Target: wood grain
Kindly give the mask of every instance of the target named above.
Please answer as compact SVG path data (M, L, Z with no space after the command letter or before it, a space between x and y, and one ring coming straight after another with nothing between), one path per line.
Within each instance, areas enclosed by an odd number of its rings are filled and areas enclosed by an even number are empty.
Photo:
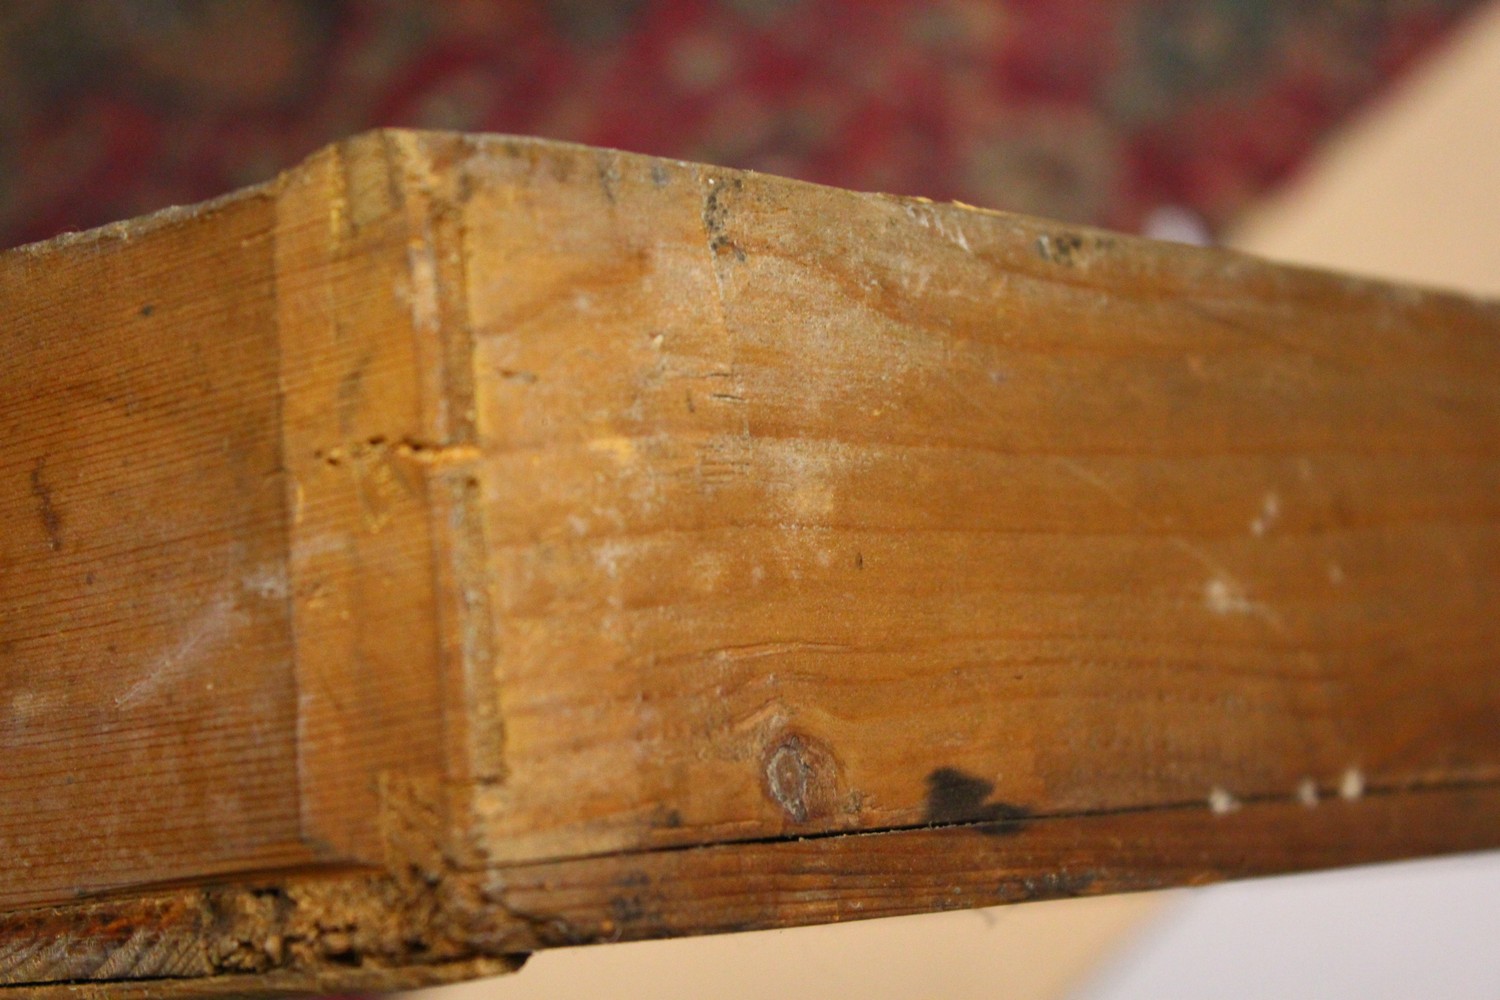
M957 772L1028 815L1290 795L1307 782L1326 795L1351 771L1372 788L1494 782L1500 775L1500 532L1500 396L1495 308L1097 233L1073 233L1006 216L597 153L532 146L484 159L465 210L493 599L508 778L484 802L494 851L513 860L926 823L933 775Z
M1500 845L1500 335L1496 305L951 205L838 191L764 176L532 140L383 131L325 150L271 184L218 203L0 256L11 322L0 380L12 448L0 457L0 510L17 529L0 538L0 681L9 769L1 776L0 985L164 983L163 991L381 987L513 966L516 952L585 942L721 931L1178 884Z
M819 923L1207 883L1232 878L1372 862L1412 854L1492 847L1500 797L1492 787L1372 795L1355 802L1336 799L1312 808L1287 799L1248 802L1227 818L1198 805L1024 820L1006 824L962 823L915 829L771 840L522 866L496 871L490 893L531 920L515 931L514 947L527 949Z
M298 837L293 646L287 615L286 532L276 414L277 355L272 258L275 201L270 190L256 190L192 211L0 256L0 299L8 305L0 367L0 421L7 444L0 461L0 755L0 903L10 906L228 870L284 866L310 858Z

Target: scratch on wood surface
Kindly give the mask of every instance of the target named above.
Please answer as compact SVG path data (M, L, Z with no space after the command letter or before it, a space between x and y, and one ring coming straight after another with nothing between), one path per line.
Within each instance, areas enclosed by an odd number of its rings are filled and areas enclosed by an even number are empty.
M46 459L43 455L37 459L30 473L30 487L32 495L37 500L38 512L47 540L49 548L53 551L59 551L64 546L61 531L61 517L53 501L51 488L44 475Z
M126 708L147 699L192 671L205 655L225 639L239 619L233 595L221 594L195 617L179 641L156 658L145 673L113 700L116 708Z
M716 659L736 661L799 653L849 652L853 647L847 644L832 642L792 639L787 640L776 640L719 647L708 651L708 655Z
M1233 572L1197 544L1177 534L1166 539L1168 543L1197 562L1211 574L1203 586L1204 607L1218 616L1243 615L1255 617L1263 621L1280 635L1285 633L1284 623L1274 609L1251 599L1247 588ZM1167 527L1147 511L1132 503L1109 482L1077 461L1063 456L1052 459L1058 466L1077 479L1093 487L1109 499L1138 518L1142 524L1153 528ZM1279 503L1274 494L1269 494L1263 508L1263 517L1279 516Z
M914 197L903 199L903 209L909 218L923 228L934 232L966 253L973 252L957 213L934 204L927 198Z
M721 254L727 250L732 257L743 262L746 253L728 237L725 227L728 213L727 205L723 201L723 189L719 178L705 175L700 167L697 174L703 205L701 218L707 253L707 262L714 287L717 319L725 356L722 367L728 372L730 394L744 399L746 394L740 381L734 357L735 338L731 330L728 301L724 276L721 264ZM750 437L750 420L747 407L742 407L739 421L741 437ZM737 179L732 183L737 190L743 183Z

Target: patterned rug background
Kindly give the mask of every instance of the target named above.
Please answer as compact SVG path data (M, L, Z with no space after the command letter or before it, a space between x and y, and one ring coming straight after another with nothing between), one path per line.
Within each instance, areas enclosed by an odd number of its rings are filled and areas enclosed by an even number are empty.
M1325 131L1405 68L1474 5L1463 0L1123 0L1015 0L1009 3L897 0L551 0L542 3L241 0L8 0L0 5L0 247L205 198L268 177L332 139L378 124L528 133L768 171L848 187L924 195L1134 230L1160 205L1187 206L1216 229L1262 191L1286 177Z

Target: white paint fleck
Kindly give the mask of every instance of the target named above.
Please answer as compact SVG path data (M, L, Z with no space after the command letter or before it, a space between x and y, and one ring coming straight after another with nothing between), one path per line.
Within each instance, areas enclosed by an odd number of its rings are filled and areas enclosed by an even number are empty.
M319 532L315 534L299 536L292 548L291 556L292 565L299 568L310 562L332 554L347 551L351 543L350 537L345 532Z
M1346 578L1345 573L1341 566L1335 562L1330 562L1327 567L1327 571L1329 582L1337 586L1344 583Z
M1299 783L1296 794L1297 801L1307 808L1315 808L1319 803L1319 792L1316 782L1310 777L1306 777Z
M898 277L904 289L909 293L916 296L921 296L927 290L934 272L931 267L908 263L902 269Z
M408 271L410 286L404 290L398 289L398 294L403 291L414 327L420 331L435 331L439 327L441 319L440 312L436 263L429 241L421 239L413 239L408 246Z
M1241 803L1231 792L1220 786L1214 786L1210 791L1208 798L1208 804L1214 815L1225 815L1241 809Z
M284 599L288 593L288 584L285 572L278 566L268 565L255 568L242 577L242 585L246 591L268 600Z
M1365 778L1361 771L1357 768L1352 767L1345 771L1341 779L1339 789L1340 797L1347 801L1356 801L1363 797L1365 790Z
M18 734L40 719L45 729L45 715L52 710L53 704L58 698L57 693L45 693L23 688L12 695L9 704L9 710L4 723L3 736L7 737ZM0 743L9 742L0 738Z
M624 436L605 436L589 440L586 446L590 452L610 455L618 463L622 465L628 464L635 458L636 450L634 442L631 438Z
M619 580L621 576L621 560L629 560L631 554L629 542L610 539L603 542L597 546L594 556L595 565L611 580ZM615 591L610 598L612 603L619 601L619 594Z
M23 689L12 695L10 710L12 715L23 720L31 715L37 698L36 693L29 690Z
M1278 633L1285 633L1285 627L1278 614L1264 604L1251 599L1243 585L1233 577L1222 571L1217 575L1209 579L1204 588L1204 602L1209 611L1220 616L1240 615L1258 618Z
M728 573L723 553L711 548L702 548L692 559L692 575L696 589L704 593L713 593L720 587Z
M1258 516L1251 521L1250 528L1252 535L1259 537L1263 536L1275 523L1279 518L1281 510L1279 496L1273 492L1268 492L1263 499L1261 510Z
M1209 610L1218 615L1224 616L1236 614L1254 614L1257 609L1255 603L1250 600L1239 583L1231 578L1216 575L1206 583L1204 593L1205 604Z
M833 515L838 503L836 486L849 461L841 446L833 444L812 444L801 442L793 442L775 452L776 470L770 480L781 514L790 525L825 524Z

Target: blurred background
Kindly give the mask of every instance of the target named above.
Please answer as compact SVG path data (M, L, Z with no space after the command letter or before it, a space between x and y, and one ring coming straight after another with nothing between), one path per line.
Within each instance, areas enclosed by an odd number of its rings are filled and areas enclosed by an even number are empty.
M0 245L8 246L204 198L269 178L330 140L376 125L519 132L762 170L853 188L929 196L1184 240L1220 242L1273 257L1500 297L1500 5L1441 0L1184 0L941 2L795 0L478 2L312 2L308 0L0 0ZM517 976L423 992L424 1000L525 1000L586 995L613 998L979 998L1109 1000L1214 997L1500 999L1500 852L1171 892L1077 900L714 938L605 946L539 955Z
M1137 231L1149 222L1219 232L1260 194L1288 178L1327 131L1430 50L1474 4L1461 0L1011 0L1002 4L970 0L595 0L404 2L397 0L6 0L0 4L0 245L8 246L216 195L270 177L330 141L375 125L525 133L770 172L857 189L921 195Z

